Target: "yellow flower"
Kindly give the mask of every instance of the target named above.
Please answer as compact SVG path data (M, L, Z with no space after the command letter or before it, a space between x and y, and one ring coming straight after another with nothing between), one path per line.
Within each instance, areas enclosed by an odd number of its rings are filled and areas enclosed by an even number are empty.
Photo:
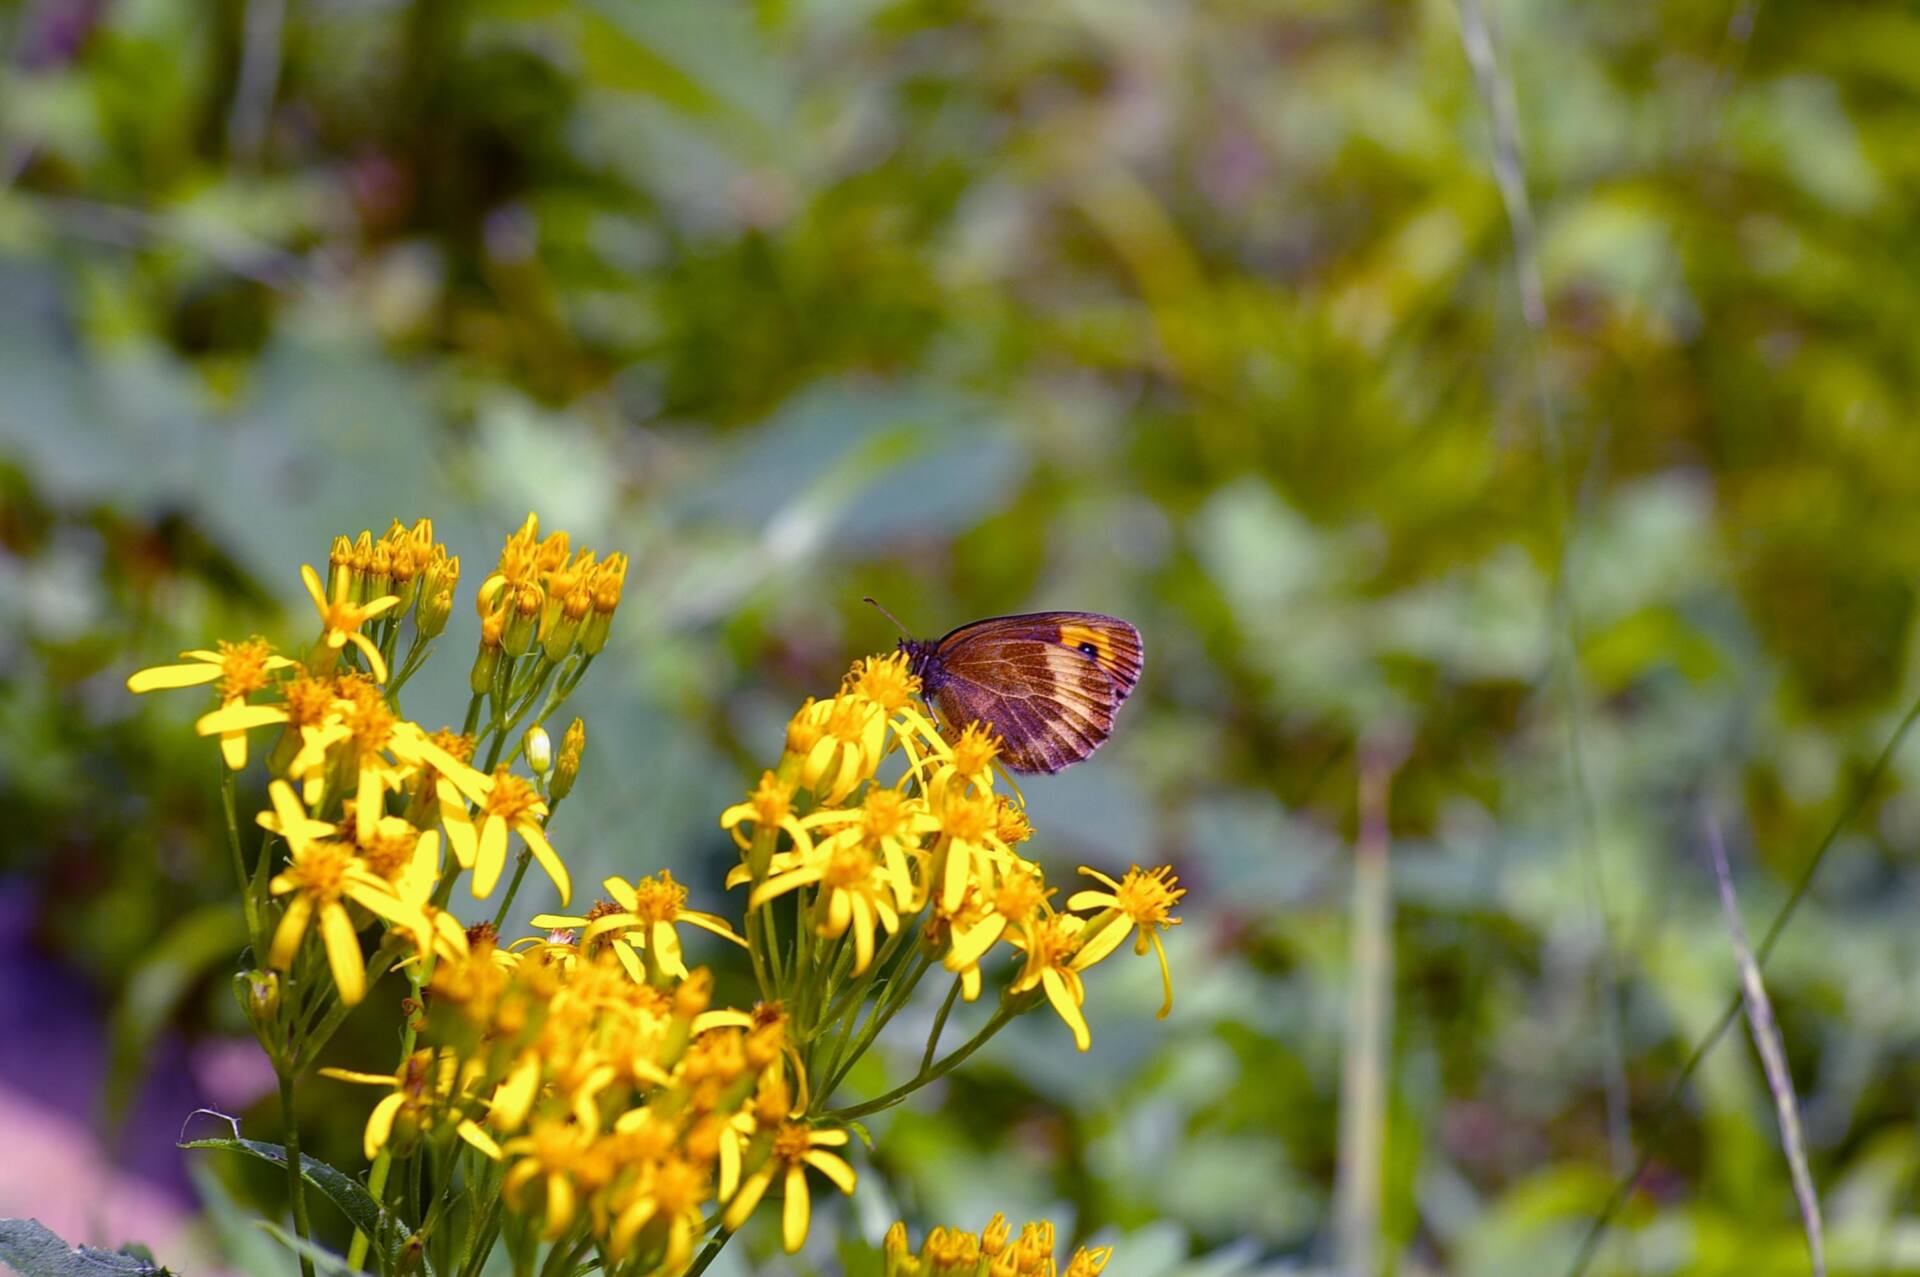
M805 829L793 813L794 786L782 781L773 771L767 771L746 801L727 808L721 815L721 827L730 832L740 849L747 850L749 843L743 827L751 825L755 830L777 830L787 833L798 850L811 851L811 841Z
M940 825L923 799L896 788L875 786L867 791L859 809L824 808L802 819L801 824L809 829L852 824L859 828L848 832L866 842L881 855L894 890L895 907L907 912L919 907L910 861L920 856L922 835L938 832Z
M889 654L868 656L854 663L843 683L842 692L862 697L876 705L888 716L895 735L917 766L920 743L937 748L940 738L939 730L921 710L915 700L922 688L921 680L911 672L911 663L905 652L897 651Z
M875 852L858 829L821 843L814 854L798 867L771 876L749 896L748 909L757 908L779 895L817 882L820 889L814 904L816 934L834 940L852 930L855 944L854 975L862 974L873 959L875 921L890 935L899 930L899 917L893 903L894 885Z
M979 720L966 725L950 745L950 751L937 770L929 787L931 801L939 806L946 795L948 786L959 783L976 792L991 790L993 783L993 765L1001 751L1001 743L991 725Z
M978 963L1011 926L1020 927L1042 910L1051 892L1036 867L1023 862L1022 867L1008 873L992 891L976 889L972 896L986 905L984 910L963 924L956 917L951 947L943 960L949 971L969 976L972 990L967 1000L972 1001L978 990Z
M886 752L889 716L878 704L859 694L844 694L822 702L810 702L802 707L789 728L789 745L808 743L804 753L797 753L799 784L812 791L821 803L837 804L873 775Z
M279 825L290 849L289 864L269 882L272 894L291 896L270 944L269 965L288 971L316 912L323 942L342 1001L352 1006L365 994L363 958L355 927L343 901L353 900L379 916L413 930L417 936L431 935L431 926L417 908L395 897L386 883L371 872L347 844L319 836L333 828L309 818L290 785L278 780L269 788Z
M351 601L346 590L338 587L346 583L338 578L332 601L324 593L318 576L309 565L301 565L302 579L321 619L324 645L337 654L350 640L367 660L375 682L384 683L387 679L387 667L377 645L359 630L366 622L383 614L400 603L398 596L387 594L363 604Z
M588 1159L593 1135L577 1125L554 1119L537 1120L527 1134L510 1140L502 1149L507 1156L517 1158L501 1184L508 1203L517 1205L523 1200L526 1188L536 1180L544 1180L546 1225L541 1236L550 1241L563 1235L574 1218L577 1202L573 1175Z
M517 833L558 889L563 906L570 899L571 887L567 869L547 839L540 820L549 810L529 781L513 774L503 764L489 777L479 774L472 794L478 801L478 811L469 811L464 801L448 787L441 788L442 817L450 843L462 867L472 869L471 890L476 899L485 899L497 884L505 863L509 832Z
M433 1126L436 1116L446 1107L453 1088L459 1061L450 1053L443 1054L436 1060L432 1049L422 1049L409 1056L396 1074L382 1075L330 1067L319 1069L322 1075L342 1081L393 1088L374 1108L363 1131L363 1152L370 1162L390 1140L397 1119L403 1119L416 1130ZM463 1140L497 1161L503 1156L499 1146L484 1129L471 1119L459 1118L456 1129Z
M287 721L287 712L279 706L247 704L248 695L271 686L273 673L296 663L275 654L266 640L257 637L240 643L218 642L218 651L196 650L181 653L188 663L147 668L134 673L126 680L129 691L139 694L155 690L204 685L219 680L221 708L200 718L195 727L200 735L218 735L226 764L236 772L245 766L247 754L246 730Z
M646 982L636 950L651 951L661 972L679 980L689 976L675 924L693 925L744 947L746 942L718 915L684 908L688 890L674 880L670 872L664 870L635 884L618 875L604 879L604 887L619 907L578 917L546 914L534 916L532 925L544 928L584 928L579 941L583 951L601 936L612 933L611 947L634 980Z
M938 809L942 834L939 893L942 907L950 912L958 908L970 881L989 888L996 880L998 867L1017 859L999 836L1001 822L999 804L991 793L975 791L964 785L947 785Z
M776 1174L784 1172L783 1241L788 1254L797 1253L804 1244L810 1225L810 1198L804 1167L811 1166L832 1181L843 1193L852 1194L857 1179L854 1170L842 1157L824 1150L846 1146L849 1134L842 1129L818 1130L798 1122L786 1122L775 1131L771 1153L765 1164L746 1179L733 1199L722 1222L728 1230L737 1230L751 1216Z
M616 1217L609 1239L609 1250L615 1257L624 1257L641 1230L654 1221L664 1221L667 1236L665 1251L659 1270L677 1273L691 1258L693 1242L700 1229L707 1204L714 1194L710 1170L679 1154L670 1154L650 1169L641 1189Z
M1121 919L1137 928L1136 954L1144 955L1151 949L1157 955L1163 979L1164 999L1157 1016L1164 1019L1172 1010L1173 992L1170 971L1160 932L1181 922L1169 912L1187 892L1179 887L1170 865L1148 872L1134 865L1119 882L1097 870L1082 865L1079 871L1107 885L1108 891L1082 890L1068 900L1068 908L1077 911L1099 909L1111 911L1091 921L1089 938L1075 960L1075 968L1082 971L1110 953L1128 933Z
M1027 919L1009 939L1027 955L1021 972L1009 986L1009 994L1025 993L1037 987L1043 989L1049 1002L1072 1031L1077 1049L1083 1052L1090 1049L1091 1037L1082 1009L1085 999L1084 984L1073 960L1079 947L1085 920L1073 915L1042 912Z

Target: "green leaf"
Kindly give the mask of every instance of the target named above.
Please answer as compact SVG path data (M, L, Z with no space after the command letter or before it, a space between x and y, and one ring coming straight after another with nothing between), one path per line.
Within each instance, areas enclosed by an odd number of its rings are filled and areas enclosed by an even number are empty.
M330 1277L361 1277L360 1271L354 1268L344 1257L312 1242L298 1238L273 1221L263 1219L255 1221L258 1227L289 1249L309 1259L313 1264L317 1273L326 1274Z
M376 1239L384 1239L389 1248L395 1247L412 1231L405 1222L383 1208L359 1182L328 1164L303 1155L301 1161L302 1178L333 1202L357 1229ZM286 1153L282 1146L255 1140L227 1138L208 1138L182 1142L179 1146L186 1149L212 1149L242 1152L285 1169Z
M33 1219L0 1219L0 1260L23 1277L156 1277L169 1271L137 1255L82 1246L70 1246L54 1232Z

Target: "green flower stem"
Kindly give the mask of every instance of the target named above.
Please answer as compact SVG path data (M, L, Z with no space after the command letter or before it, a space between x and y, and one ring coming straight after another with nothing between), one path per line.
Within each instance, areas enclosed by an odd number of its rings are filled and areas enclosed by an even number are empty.
M972 1039L930 1068L923 1068L912 1079L874 1099L847 1108L827 1111L819 1115L826 1119L845 1122L855 1120L889 1108L921 1088L943 1076L971 1056L1012 1019L1017 1013L1004 1001L995 1014Z
M827 1081L816 1094L822 1103L830 1096L884 1028L905 1004L932 962L932 958L922 951L905 960L913 964L903 977L896 967L885 990L871 1012L858 1038L850 1042L843 1038L830 1057Z
M222 757L219 761L222 774L221 791L228 835L228 842L241 895L244 918L248 936L257 963L262 953L262 933L259 905L256 901L250 876L246 868L241 843L236 804L236 783L233 771L225 765L225 761ZM261 854L266 855L263 846Z
M708 1268L724 1247L732 1235L730 1231L723 1230L714 1236L685 1272L682 1277L698 1277Z
M516 860L515 870L509 881L509 885L493 921L496 934L500 931L525 875L532 857L531 849L523 847Z
M368 1191L376 1202L383 1202L393 1157L393 1144L390 1140L379 1152L369 1172ZM412 1002L418 1006L422 989L431 976L435 956L430 950L420 964L408 972ZM407 1016L401 1042L397 1072L413 1053L417 1042L416 1012ZM363 1266L371 1240L366 1234L356 1229L348 1254L348 1264L357 1270Z
M481 711L485 701L484 694L476 693L470 699L462 728L462 735L472 735L477 728Z
M294 1103L294 1078L292 1072L282 1071L279 1075L279 1089L284 1129L284 1145L286 1154L289 1188L296 1235L303 1241L311 1241L311 1230L304 1190L299 1136ZM314 1277L314 1266L304 1250L299 1258L302 1277Z
M947 995L940 1008L931 1029L919 1070L924 1073L931 1067L944 1027L961 992L964 981L962 976L956 975Z

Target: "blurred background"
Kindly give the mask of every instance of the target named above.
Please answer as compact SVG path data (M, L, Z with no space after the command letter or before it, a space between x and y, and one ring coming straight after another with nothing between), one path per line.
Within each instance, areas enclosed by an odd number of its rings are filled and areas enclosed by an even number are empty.
M1749 930L1760 935L1834 822L1852 813L1767 968L1837 1270L1920 1272L1918 752L1860 789L1919 686L1914 615L1919 566L1920 14L1893 4L1472 2L853 0L15 0L0 10L0 1154L0 1215L36 1214L76 1241L145 1241L175 1269L278 1273L290 1265L243 1217L277 1205L275 1177L172 1146L231 1112L271 1139L265 1072L227 988L241 930L220 837L215 751L190 735L195 696L128 697L125 675L219 636L309 639L297 565L323 562L331 536L430 514L467 569L454 624L406 704L424 722L458 721L473 638L472 590L525 512L635 561L611 647L590 676L584 775L554 831L580 882L671 866L703 907L732 913L717 815L778 752L785 716L895 634L859 597L874 593L925 637L979 616L1057 606L1123 614L1146 635L1147 676L1096 759L1027 788L1050 871L1172 861L1191 891L1170 942L1178 998L1164 1023L1152 962L1109 963L1089 978L1093 1053L1036 1015L947 1083L879 1122L858 1192L796 1264L823 1273L894 1219L978 1227L995 1208L1119 1247L1113 1274L1561 1272L1632 1154L1655 1150L1593 1272L1800 1273L1807 1263L1773 1107L1743 1023L1718 1046L1656 1135L1663 1098L1739 983L1702 830L1721 822ZM367 1090L316 1082L306 1095L310 1151L355 1166ZM328 1062L385 1068L397 1012L376 991ZM721 1268L795 1271L736 1245ZM930 1007L890 1047L910 1068ZM517 912L554 904L537 874Z

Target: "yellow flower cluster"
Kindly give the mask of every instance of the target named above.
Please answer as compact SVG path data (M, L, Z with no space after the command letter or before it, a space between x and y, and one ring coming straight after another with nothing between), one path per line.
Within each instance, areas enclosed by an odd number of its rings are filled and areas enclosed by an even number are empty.
M455 1135L505 1166L501 1188L507 1205L552 1241L580 1229L616 1261L634 1260L634 1271L677 1271L687 1264L708 1216L724 1206L727 1229L743 1224L777 1178L784 1193L784 1236L789 1251L803 1245L811 1219L806 1167L850 1193L856 1173L834 1150L848 1143L846 1130L813 1125L799 1116L805 1096L784 1016L776 1006L749 1012L709 1008L712 981L703 968L670 976L656 960L675 921L693 921L689 914L658 912L646 929L649 960L638 976L615 957L611 938L635 925L631 914L603 910L578 933L568 929L499 950L488 926L444 947L429 986L426 1037L437 1045L416 1053L396 1076L328 1070L330 1076L389 1087L367 1124L366 1153L371 1159L392 1140L406 1145ZM626 888L675 896L676 886L664 875Z
M301 573L320 620L320 633L303 663L279 655L261 638L183 653L184 663L138 671L127 680L132 692L215 684L220 706L197 721L198 734L217 737L230 768L246 766L248 732L270 726L281 730L268 761L273 805L257 822L285 843L285 863L263 883L285 905L265 952L270 966L290 971L311 926L316 922L339 994L349 1006L364 995L366 958L357 935L365 916L352 913L351 904L390 923L428 952L439 928L462 929L440 915L454 877L467 870L474 899L492 895L516 838L553 881L565 903L572 889L566 867L545 836L545 820L556 795L501 765L484 772L471 765L475 738L448 730L433 732L399 715L387 677L402 620L414 616L417 643L405 669L416 665L421 646L443 628L460 569L424 518L409 528L396 521L384 537L335 538L325 587L311 566ZM588 606L595 616L603 595L615 606L625 562L617 555L594 572ZM502 550L500 577L527 564L530 519ZM577 726L568 732L566 786L577 773L584 732ZM349 644L358 654L365 671L341 664ZM591 550L575 558L592 565Z
M997 1213L979 1234L946 1227L934 1227L917 1253L911 1250L905 1222L895 1223L885 1238L883 1267L884 1277L1056 1277L1054 1225L1047 1221L1028 1222L1017 1237L1012 1234L1005 1215ZM1111 1247L1075 1249L1064 1271L1064 1277L1098 1277L1111 1256Z
M625 555L616 553L601 561L593 550L572 551L569 534L558 530L541 539L536 516L530 513L522 527L507 539L495 570L484 580L475 598L481 622L482 648L473 676L473 691L484 693L501 656L520 657L537 647L547 662L557 665L575 652L590 658L604 649L612 617L621 599L628 563Z
M842 965L856 978L892 954L915 931L906 922L924 913L916 934L922 957L955 974L964 999L974 1001L982 988L981 963L1000 942L1022 955L1008 995L1042 991L1084 1051L1090 1045L1081 972L1111 953L1132 928L1139 932L1139 952L1154 950L1167 970L1158 932L1178 922L1169 913L1183 894L1168 870L1131 870L1119 881L1087 869L1110 890L1075 894L1061 913L1039 865L1015 850L1033 833L1019 798L996 790L999 743L988 726L977 722L945 735L915 706L919 685L903 653L871 656L855 664L833 699L807 702L789 723L783 761L721 819L745 855L728 884L750 883L749 911L793 892L807 932L844 950L820 957L830 971ZM882 780L883 764L898 753L898 774Z
M364 1129L368 1192L381 1203L419 1189L424 1164L440 1187L504 1209L461 1216L484 1248L498 1230L518 1256L544 1238L556 1272L591 1247L621 1273L679 1273L719 1248L771 1194L780 1198L784 1246L797 1252L809 1234L814 1175L851 1194L848 1120L887 1105L953 1067L1010 1018L1047 1000L1087 1050L1082 973L1135 934L1137 953L1156 952L1172 1000L1161 934L1183 893L1167 869L1106 877L1058 910L1040 867L1017 850L1033 833L1018 795L998 790L998 740L980 723L946 735L918 707L919 683L899 653L857 661L834 697L804 704L789 723L781 762L720 819L744 853L728 884L747 887L744 933L696 908L672 874L604 879L604 897L582 911L535 915L540 934L501 945L497 929L528 865L538 862L567 906L573 881L546 828L580 771L586 729L575 718L557 751L542 724L604 645L628 565L547 535L529 515L477 593L482 630L465 727L432 731L402 715L396 695L445 626L460 568L425 522L334 541L326 578L302 568L320 631L301 661L278 655L263 638L183 653L183 663L134 673L131 691L211 685L218 705L195 725L222 750L233 856L254 953L272 970L245 972L235 987L281 1079L283 1106L341 1018L389 968L404 970L412 994L393 1072L321 1071L385 1090ZM954 977L917 1079L853 1110L827 1108L834 1088L934 965ZM1032 1224L1016 1240L999 1219L979 1236L937 1229L917 1258L890 1242L888 1272L1053 1277L1051 1228ZM762 996L751 1011L712 1007L712 976L688 962L681 931L689 926L746 949ZM1017 958L994 1019L968 1045L934 1063L940 1031L955 1001L980 996L983 962L1003 943ZM256 729L274 728L261 852L247 867L234 779ZM463 873L473 899L492 897L517 846L518 862L495 920L468 927L448 906ZM1105 1252L1078 1252L1065 1272L1095 1277ZM452 1246L428 1237L446 1195L408 1244ZM401 1185L388 1189L395 1159L420 1159ZM396 664L395 644L411 616L414 644ZM346 1262L359 1266L371 1240L360 1234ZM370 953L361 934L381 925Z

